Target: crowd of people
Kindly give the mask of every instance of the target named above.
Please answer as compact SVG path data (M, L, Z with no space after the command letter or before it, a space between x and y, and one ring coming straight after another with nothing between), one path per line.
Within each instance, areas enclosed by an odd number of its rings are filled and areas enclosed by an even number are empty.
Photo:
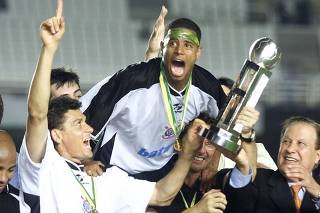
M202 52L200 27L190 19L180 18L173 20L165 29L165 20L168 10L163 6L151 34L143 62L132 64L111 76L103 79L82 96L78 75L70 70L52 67L57 50L66 30L66 25L63 15L63 0L57 0L56 14L42 23L40 27L41 51L28 94L28 113L25 133L19 153L16 153L15 144L8 132L0 129L0 212L22 212L73 212L77 213L106 212L173 212L293 212L297 213L310 212L319 212L320 204L320 194L319 175L313 175L313 170L318 166L320 158L320 124L309 118L296 116L288 118L283 124L277 163L275 164L262 143L256 143L254 128L259 119L260 112L250 107L243 107L237 118L237 123L244 125L239 140L240 148L237 153L230 153L198 134L200 130L215 125L215 120L235 82L227 78L216 78L207 70L196 64ZM0 123L5 108L0 95Z

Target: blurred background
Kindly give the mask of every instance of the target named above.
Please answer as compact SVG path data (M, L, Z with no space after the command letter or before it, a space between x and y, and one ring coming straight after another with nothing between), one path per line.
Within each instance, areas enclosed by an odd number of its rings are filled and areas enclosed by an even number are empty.
M85 91L98 81L128 65L143 60L144 54L153 25L160 12L161 5L165 4L169 11L166 23L173 19L180 17L190 18L200 25L203 35L202 43L203 53L198 64L206 68L217 77L225 76L235 79L239 73L243 63L248 56L249 47L253 41L260 37L266 36L272 38L282 50L282 61L273 71L273 75L257 107L261 112L261 118L257 127L258 141L263 142L274 159L278 150L280 125L283 120L292 115L306 115L320 122L320 0L169 0L165 1L155 0L65 0L64 13L67 25L67 29L56 58L54 66L58 67L65 66L73 69L79 74L82 88ZM56 0L0 0L0 89L4 102L4 116L1 128L6 129L13 135L16 143L20 145L24 132L27 108L26 101L26 96L39 53L41 44L38 33L40 22L55 14Z

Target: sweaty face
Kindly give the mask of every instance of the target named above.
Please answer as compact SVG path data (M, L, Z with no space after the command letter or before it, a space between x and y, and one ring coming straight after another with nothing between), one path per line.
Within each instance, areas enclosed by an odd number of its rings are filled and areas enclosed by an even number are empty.
M62 128L59 132L61 140L59 146L60 146L59 150L64 150L60 154L64 157L75 162L79 163L84 160L88 159L92 157L92 151L90 145L90 135L93 130L86 122L86 118L80 110L69 110L64 116L65 120Z
M280 171L284 171L290 165L298 164L302 166L311 172L315 164L319 161L320 151L315 149L316 145L317 136L314 127L309 124L301 122L297 122L291 124L287 129L284 134L283 138L281 140L278 157L278 166Z
M183 28L177 28L169 30L164 40L162 47L163 55L163 59L165 66L166 72L166 76L171 86L172 86L179 91L183 89L186 85L188 81L190 75L193 69L193 67L196 61L200 56L201 49L200 48L194 37L196 33L191 30Z
M57 89L56 84L51 85L51 95L52 97L67 96L73 99L79 100L82 95L81 91L78 85L74 82L72 83L66 83L62 86L58 88Z
M16 151L13 145L9 146L8 145L8 144L5 145L1 144L0 147L0 193L3 191L12 177L16 166ZM4 140L9 139L6 137L1 137L4 135L0 135L0 143L4 143L3 139Z

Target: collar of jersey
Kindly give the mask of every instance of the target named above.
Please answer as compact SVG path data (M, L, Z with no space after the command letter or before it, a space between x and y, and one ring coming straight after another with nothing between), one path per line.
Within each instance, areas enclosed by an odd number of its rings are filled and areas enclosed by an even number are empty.
M72 170L83 171L84 167L84 165L75 163L76 162L71 161L67 159L65 159L65 160L68 165Z
M170 92L170 94L175 96L179 96L183 97L186 91L186 88L187 86L182 90L180 92L175 89L169 84L168 84Z
M10 192L9 185L8 183L6 186L0 194L8 194Z

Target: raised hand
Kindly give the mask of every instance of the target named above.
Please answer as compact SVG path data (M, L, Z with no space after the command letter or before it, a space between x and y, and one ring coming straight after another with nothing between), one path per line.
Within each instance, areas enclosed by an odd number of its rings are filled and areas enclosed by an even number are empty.
M151 35L149 39L147 50L145 54L145 59L146 61L155 57L159 56L159 53L161 48L160 44L164 37L165 27L165 25L164 20L168 12L167 8L164 6L162 6L159 16L156 21Z
M56 12L55 16L50 18L43 22L40 26L40 35L43 43L45 47L53 48L53 50L56 50L59 43L65 31L65 24L63 16L62 17L63 11L63 0L57 0L57 5Z
M95 176L93 177L101 176L103 173L102 167L103 168L105 167L103 163L100 161L89 160L85 162L83 162L85 167L84 166L84 171L90 176Z
M208 128L208 126L204 121L199 119L195 119L192 123L190 127L188 128L187 133L183 136L182 141L183 145L182 152L179 153L183 153L191 159L193 158L196 152L200 147L203 139L199 136L199 132L201 128L206 127L204 128Z
M247 106L243 108L239 115L237 119L237 123L239 123L243 125L242 134L245 134L250 133L251 135L251 131L253 127L257 122L259 118L260 114L258 111L253 108Z

